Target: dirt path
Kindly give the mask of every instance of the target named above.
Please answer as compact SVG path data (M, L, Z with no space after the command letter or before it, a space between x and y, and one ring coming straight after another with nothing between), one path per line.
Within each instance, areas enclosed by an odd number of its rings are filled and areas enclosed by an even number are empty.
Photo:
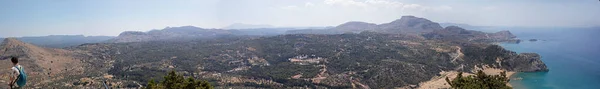
M457 55L452 58L452 62L454 62L460 57L464 55L461 50L461 47L457 46L454 46L458 49L456 51Z
M356 84L360 85L362 88L363 89L370 89L370 87L366 85L359 82L358 80L353 79L351 80L354 86L354 84Z
M324 68L320 69L321 72L318 74L317 74L315 78L312 78L313 83L320 83L321 81L322 80L326 78L328 78L324 76L327 70L327 66L325 64L321 65L318 65Z

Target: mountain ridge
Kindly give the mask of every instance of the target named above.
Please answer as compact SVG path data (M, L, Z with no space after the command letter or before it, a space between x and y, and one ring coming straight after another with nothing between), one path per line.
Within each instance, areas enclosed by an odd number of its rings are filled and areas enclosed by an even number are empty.
M388 23L378 24L356 21L352 21L339 25L334 28L330 29L318 30L311 29L303 30L296 30L288 31L287 34L331 34L354 33L358 33L364 31L371 31L386 34L407 34L420 35L426 38L432 39L436 39L441 38L435 36L460 36L462 37L455 37L452 39L459 40L479 42L508 42L517 43L521 41L514 35L507 30L505 30L493 33L487 33L479 31L469 30L456 26L451 26L443 27L438 23L431 21L427 19L413 16L402 16L402 18L398 19ZM462 34L462 36L458 34L460 33L447 32L451 30L460 31ZM467 37L467 40L462 39Z

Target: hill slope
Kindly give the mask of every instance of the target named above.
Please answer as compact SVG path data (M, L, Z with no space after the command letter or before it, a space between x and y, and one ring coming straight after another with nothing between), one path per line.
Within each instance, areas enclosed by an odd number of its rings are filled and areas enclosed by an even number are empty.
M107 36L92 36L74 35L49 35L51 36L47 36L27 37L20 37L15 39L17 39L24 42L40 46L44 47L57 48L62 48L71 46L75 46L86 43L96 43L105 41L115 37ZM4 38L0 38L0 42L4 40Z
M49 86L46 84L53 84L54 81L57 81L70 78L69 75L82 75L83 71L82 64L80 60L72 57L76 54L68 50L48 48L38 47L37 46L22 42L14 38L6 38L0 47L0 51L2 58L8 60L1 60L0 65L1 71L9 71L9 68L13 66L9 59L10 56L14 56L19 57L19 64L23 66L29 77L28 80L29 81L28 85L32 87L32 88L37 87ZM3 77L8 77L7 76L6 72L3 72ZM8 78L1 78L4 79ZM8 80L1 80L4 81Z

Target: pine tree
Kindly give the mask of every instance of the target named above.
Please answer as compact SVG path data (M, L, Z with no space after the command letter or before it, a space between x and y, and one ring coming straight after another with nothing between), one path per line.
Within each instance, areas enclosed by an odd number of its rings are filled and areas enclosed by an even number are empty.
M479 70L475 75L475 76L472 75L465 77L462 76L462 72L458 74L456 78L451 81L446 76L446 82L454 89L512 89L511 87L507 86L508 81L509 83L509 78L506 77L506 72L501 72L501 74L499 75L488 75L483 72L484 71Z

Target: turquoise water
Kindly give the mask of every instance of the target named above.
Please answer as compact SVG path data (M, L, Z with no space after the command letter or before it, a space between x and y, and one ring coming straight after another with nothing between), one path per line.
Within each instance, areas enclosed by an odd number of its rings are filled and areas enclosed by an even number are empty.
M525 41L518 44L500 44L505 48L519 53L528 52L532 52L540 54L542 57L542 61L545 62L550 70L549 72L541 72L519 73L515 74L512 78L523 78L519 80L511 80L510 83L516 89L600 89L600 29L519 29L510 31ZM527 41L532 38L543 40L533 42Z

